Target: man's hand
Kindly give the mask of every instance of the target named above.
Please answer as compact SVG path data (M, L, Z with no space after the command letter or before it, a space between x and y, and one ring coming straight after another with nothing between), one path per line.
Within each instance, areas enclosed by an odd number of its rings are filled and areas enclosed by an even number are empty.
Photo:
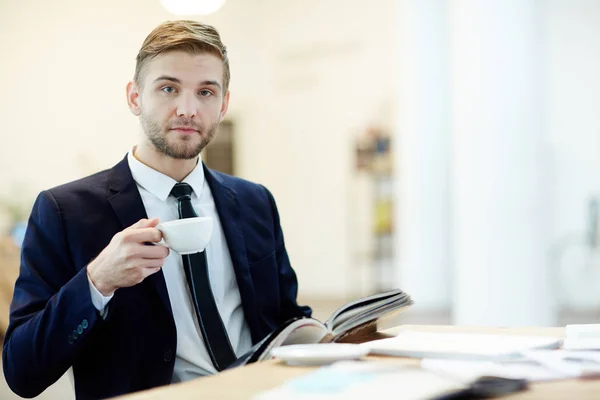
M117 288L133 286L141 282L148 276L159 271L163 265L165 257L169 254L169 249L162 245L146 245L147 242L157 243L162 239L162 233L156 227L159 222L158 218L142 219L133 225L114 235L107 247L87 266L89 277L96 288L105 296L111 296Z

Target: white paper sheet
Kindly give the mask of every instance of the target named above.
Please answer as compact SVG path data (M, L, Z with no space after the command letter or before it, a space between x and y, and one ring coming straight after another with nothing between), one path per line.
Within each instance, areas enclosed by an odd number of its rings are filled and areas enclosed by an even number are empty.
M600 350L600 324L575 324L571 325L567 325L565 329L565 339L563 349L568 350Z
M537 363L528 361L495 362L491 361L476 361L460 360L438 359L425 359L420 363L423 369L456 379L466 383L471 382L482 376L494 376L515 379L526 379L529 381L547 381L558 380L567 378L563 373L552 370Z
M531 350L522 353L523 358L519 360L502 362L437 359L424 359L421 363L421 368L465 382L470 382L481 376L488 375L532 381L547 381L578 378L600 378L600 352L584 351L542 350Z
M528 351L523 354L527 359L535 361L547 368L570 378L600 378L600 351L581 351L559 350L537 350L535 351Z
M368 342L361 345L370 348L371 354L411 357L418 358L443 358L469 360L501 360L518 358L522 351L540 348L558 348L562 342L562 338L520 335L501 335L466 333L402 332L395 337Z

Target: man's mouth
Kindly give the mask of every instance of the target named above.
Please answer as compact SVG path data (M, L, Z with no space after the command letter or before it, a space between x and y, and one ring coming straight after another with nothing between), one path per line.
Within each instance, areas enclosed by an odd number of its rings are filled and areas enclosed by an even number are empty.
M174 127L169 130L179 131L177 132L179 132L191 134L193 133L197 133L199 131L195 129L190 127Z

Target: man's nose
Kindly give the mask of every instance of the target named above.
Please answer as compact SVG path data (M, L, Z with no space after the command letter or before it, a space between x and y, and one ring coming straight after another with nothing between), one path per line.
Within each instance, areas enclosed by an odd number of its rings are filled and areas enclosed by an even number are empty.
M180 117L193 118L197 116L198 112L199 105L199 101L195 97L193 94L184 93L179 96L177 106L177 115Z

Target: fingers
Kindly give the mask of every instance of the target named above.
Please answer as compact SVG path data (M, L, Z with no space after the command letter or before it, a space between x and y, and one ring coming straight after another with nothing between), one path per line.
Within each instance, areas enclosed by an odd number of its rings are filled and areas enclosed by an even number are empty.
M126 230L131 230L145 228L155 227L160 223L159 218L155 217L156 218L148 219L141 219L137 222L130 226L130 227L126 228Z
M150 246L146 245L139 245L137 256L143 259L164 259L169 255L170 251L168 247L161 245L154 245Z
M159 242L162 238L162 233L157 229L153 227L146 228L140 228L132 230L125 232L125 241L138 243L151 242Z
M164 263L164 259L162 258L156 258L152 259L141 259L139 264L141 268L148 269L160 268L162 267Z

